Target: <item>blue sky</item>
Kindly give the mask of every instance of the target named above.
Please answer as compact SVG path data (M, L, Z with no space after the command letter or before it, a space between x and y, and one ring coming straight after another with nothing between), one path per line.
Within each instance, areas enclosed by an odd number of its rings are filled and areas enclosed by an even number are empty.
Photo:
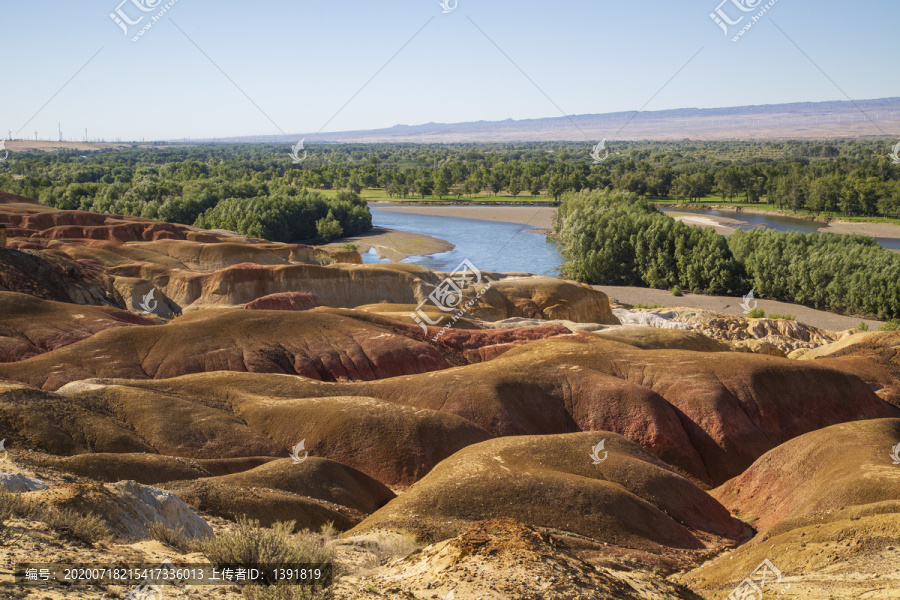
M846 99L836 85L854 100L899 96L897 24L900 20L900 1L888 0L846 2L779 0L736 44L708 17L721 0L621 1L458 0L457 8L445 15L437 0L344 1L276 0L254 3L231 0L179 0L135 43L129 37L150 20L148 16L126 36L110 17L122 0L0 0L3 60L0 99L0 131L21 131L17 137L55 139L58 121L67 139L98 138L132 140L202 138L378 128L401 124L533 118L639 109L653 98L645 110ZM127 0L120 8L129 18L156 14L168 0ZM742 14L729 0L721 9L733 19ZM144 14L132 2L162 5ZM815 67L785 35L789 36L828 76Z

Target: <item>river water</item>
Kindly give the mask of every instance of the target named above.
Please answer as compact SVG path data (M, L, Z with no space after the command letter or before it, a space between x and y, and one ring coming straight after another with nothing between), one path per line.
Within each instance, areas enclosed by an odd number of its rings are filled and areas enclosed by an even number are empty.
M423 234L445 240L456 246L452 251L432 255L411 257L403 261L442 271L452 271L466 258L480 270L500 272L525 272L553 276L557 274L557 269L564 261L555 244L544 235L526 231L530 226L502 222L439 216L408 214L371 208L373 224L380 227ZM382 262L374 251L363 255L364 263Z
M373 224L380 227L428 235L445 240L456 246L452 251L425 256L411 257L403 261L440 271L452 271L465 259L469 259L479 270L501 272L524 272L554 276L564 260L556 244L543 235L526 231L529 226L495 221L428 215L409 214L372 208ZM775 215L712 210L678 209L664 212L688 213L711 217L722 217L744 221L744 225L729 225L743 229L765 227L781 231L817 232L822 225L812 221ZM900 239L876 238L883 247L900 250ZM364 263L389 262L380 258L375 251L363 254Z
M719 217L739 220L745 223L741 225L728 224L728 226L740 229L747 229L764 227L781 232L789 232L794 231L806 233L816 233L823 225L814 221L777 215L743 212L697 209L662 209L663 213L686 213L709 217ZM900 250L900 239L890 238L876 238L882 247L895 250Z

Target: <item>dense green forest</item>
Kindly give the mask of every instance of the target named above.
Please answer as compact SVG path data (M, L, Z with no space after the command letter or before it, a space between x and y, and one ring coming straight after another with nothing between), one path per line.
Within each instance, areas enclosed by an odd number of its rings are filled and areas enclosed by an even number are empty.
M680 288L708 294L743 295L753 288L763 297L846 313L877 315L881 318L900 317L900 254L881 248L874 238L856 235L785 233L762 229L735 232L726 238L717 234L714 229L692 227L676 221L659 212L645 199L632 192L604 191L571 193L564 196L560 205L558 235L566 261L562 272L577 280L594 284L646 286L663 289Z
M59 208L119 213L190 224L223 200L280 198L265 210L288 207L284 200L297 190L346 190L357 193L378 188L392 198L427 197L463 199L484 194L543 195L557 201L565 192L608 189L632 192L651 199L693 200L715 194L725 202L767 203L788 210L855 216L900 218L900 167L889 159L890 143L876 140L683 142L609 142L609 159L594 165L588 143L474 144L327 144L308 146L309 157L300 164L291 164L288 145L175 145L96 152L18 152L0 165L0 189L37 198ZM354 225L334 212L345 233L355 233ZM327 210L315 218L327 218Z

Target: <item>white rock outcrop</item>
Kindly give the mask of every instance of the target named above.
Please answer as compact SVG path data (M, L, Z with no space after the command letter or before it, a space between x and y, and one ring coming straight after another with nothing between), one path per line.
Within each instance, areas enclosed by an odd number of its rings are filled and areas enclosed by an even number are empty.
M20 473L0 473L0 488L4 488L8 491L14 493L20 493L48 489L50 486L40 480L25 476Z

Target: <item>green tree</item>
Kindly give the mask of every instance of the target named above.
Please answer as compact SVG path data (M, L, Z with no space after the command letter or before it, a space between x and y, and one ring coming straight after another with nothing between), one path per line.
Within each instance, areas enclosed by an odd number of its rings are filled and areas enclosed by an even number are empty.
M318 237L324 241L330 241L335 238L340 237L343 233L343 229L330 210L326 218L319 219L316 223L316 230Z
M434 184L434 194L438 196L441 200L444 195L448 195L450 190L449 189L449 185L446 179L439 173L435 179Z

